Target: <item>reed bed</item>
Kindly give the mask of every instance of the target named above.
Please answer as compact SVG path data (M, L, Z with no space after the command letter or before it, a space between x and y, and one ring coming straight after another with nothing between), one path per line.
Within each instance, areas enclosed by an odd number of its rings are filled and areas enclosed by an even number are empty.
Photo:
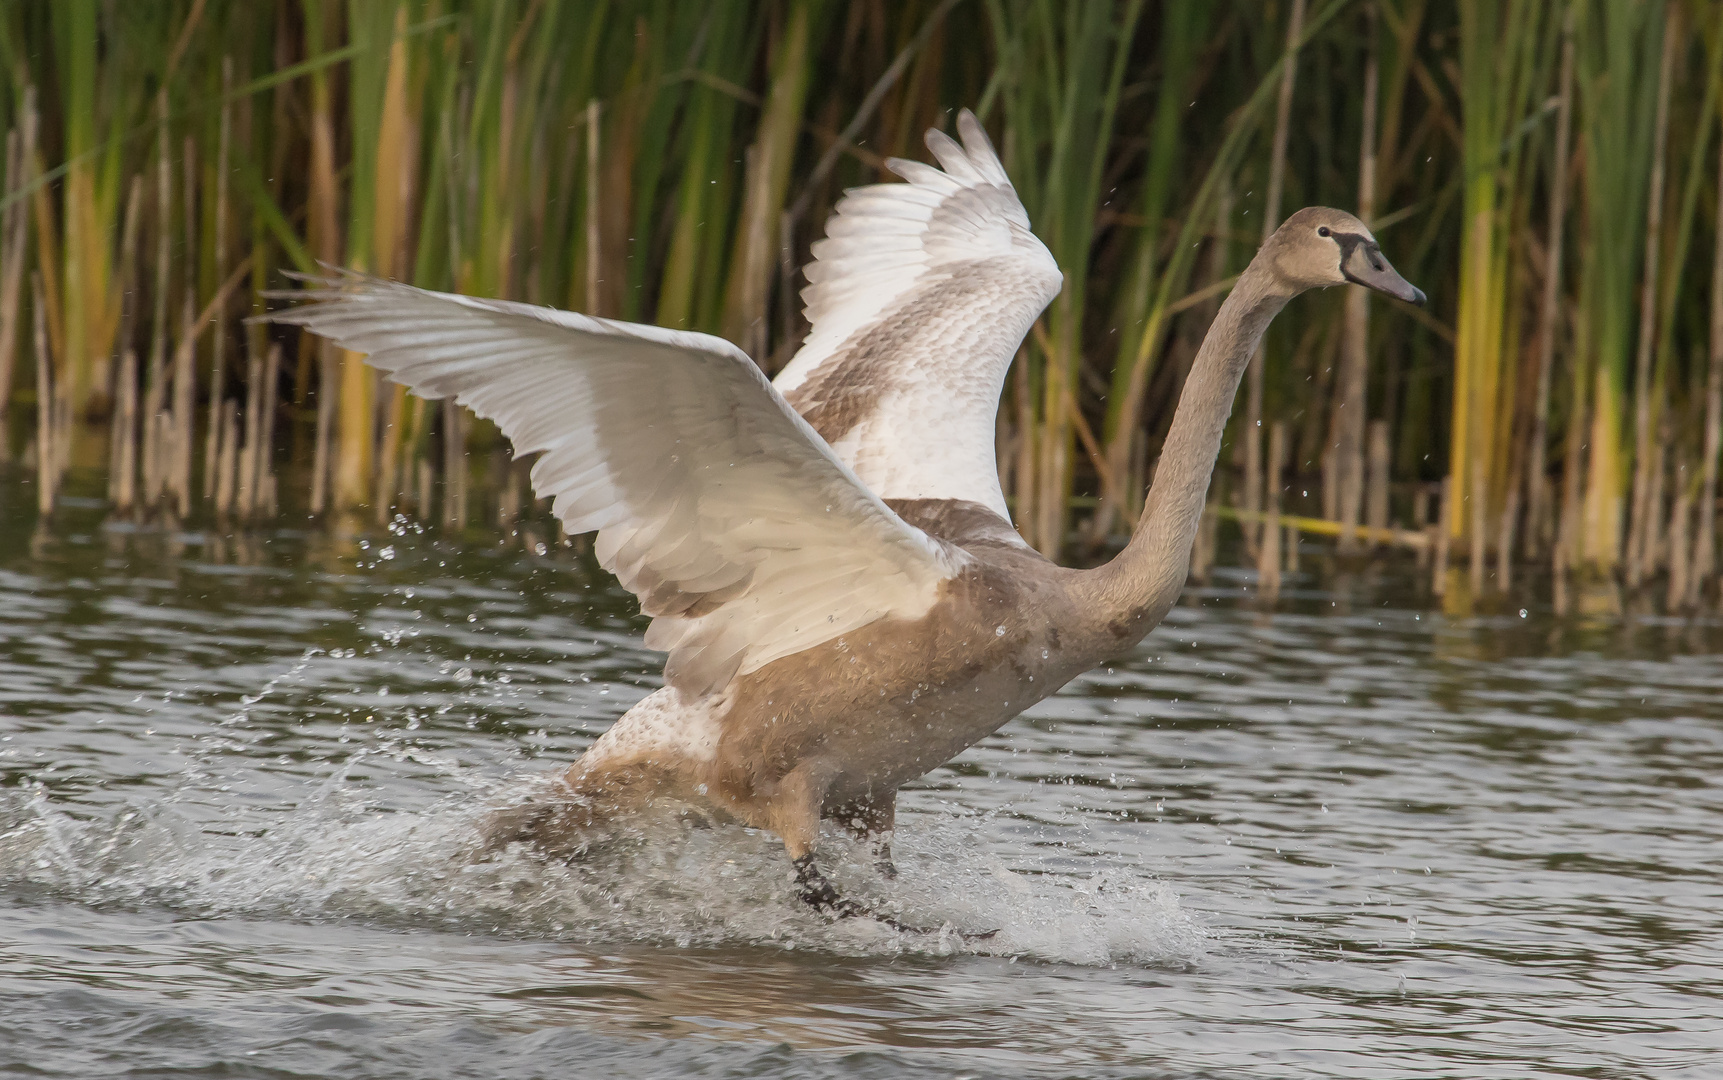
M171 0L143 5L61 0L0 8L5 197L0 202L0 457L33 479L45 518L69 470L104 481L115 519L230 532L289 513L350 533L403 514L455 531L501 527L539 541L555 529L490 425L380 382L359 356L254 321L294 272L343 265L415 283L723 334L775 371L803 338L799 268L844 188L883 179L888 156L922 157L921 133L971 105L991 131L1037 228L1067 273L1066 287L1023 345L999 411L998 460L1020 530L1048 555L1094 558L1131 528L1194 352L1232 277L1283 214L1306 203L1350 207L1371 223L1396 265L1432 297L1426 312L1341 289L1294 306L1276 324L1242 394L1192 565L1199 577L1214 565L1217 521L1238 529L1268 595L1312 536L1350 560L1396 544L1429 561L1431 588L1464 604L1509 589L1517 567L1549 567L1558 582L1603 582L1689 612L1718 607L1717 471L1723 438L1723 7L1700 0L1062 0L781 0L701 6L664 0Z

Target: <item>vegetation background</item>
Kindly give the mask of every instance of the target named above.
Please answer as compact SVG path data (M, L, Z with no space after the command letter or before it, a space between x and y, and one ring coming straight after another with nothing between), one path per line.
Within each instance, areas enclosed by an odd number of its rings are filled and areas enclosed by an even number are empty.
M1276 323L1241 396L1193 570L1212 564L1216 520L1236 520L1268 592L1301 549L1282 535L1331 536L1345 558L1387 542L1417 549L1438 592L1470 599L1509 588L1515 564L1550 567L1556 584L1584 579L1686 610L1717 606L1717 467L1723 408L1723 224L1719 214L1723 7L1714 0L791 0L706 4L656 0L12 0L0 9L0 128L6 129L0 250L0 456L32 478L46 521L65 479L105 487L115 519L231 532L286 510L352 529L404 512L454 530L545 519L489 426L380 382L358 357L245 320L320 261L449 289L723 334L775 371L803 337L799 268L844 188L887 179L886 157L926 158L921 134L972 106L991 132L1037 229L1066 272L1066 286L1023 346L1000 409L998 450L1006 491L1023 534L1046 553L1081 559L1118 540L1136 516L1185 373L1222 294L1264 235L1293 208L1315 203L1352 209L1371 224L1396 267L1431 296L1427 312L1337 289L1296 304Z

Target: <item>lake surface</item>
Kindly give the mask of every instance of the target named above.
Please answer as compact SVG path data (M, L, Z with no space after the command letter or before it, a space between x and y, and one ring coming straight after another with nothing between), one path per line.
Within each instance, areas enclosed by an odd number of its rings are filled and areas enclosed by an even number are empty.
M1532 597L1490 615L1458 620L1427 609L1406 570L1297 579L1272 618L1252 610L1242 575L1196 590L1137 651L1081 679L902 794L895 883L874 877L865 851L829 834L821 856L842 886L942 932L904 935L871 921L825 922L796 902L781 846L764 833L661 822L574 865L472 853L482 807L576 754L659 679L631 598L572 552L446 542L402 524L352 544L283 528L241 544L103 528L100 508L74 504L38 533L31 488L5 480L0 497L0 1072L47 1077L1336 1077L1723 1077L1723 626L1663 620L1557 621Z

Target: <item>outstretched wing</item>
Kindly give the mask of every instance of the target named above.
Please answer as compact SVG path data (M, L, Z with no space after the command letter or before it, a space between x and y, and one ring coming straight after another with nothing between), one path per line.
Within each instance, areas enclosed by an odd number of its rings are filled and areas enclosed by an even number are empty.
M814 244L803 297L812 329L804 345L774 382L779 390L876 494L885 499L960 499L982 504L1009 521L997 471L994 442L997 406L1006 371L1025 332L1062 286L1062 275L1048 250L1030 230L1028 217L979 122L965 109L957 120L962 146L937 130L928 131L926 143L943 168L893 158L887 166L910 183L854 188L838 203L824 239Z
M540 453L530 478L572 535L597 529L596 555L653 617L645 642L669 653L666 680L686 693L714 693L732 678L887 616L918 617L934 603L940 582L954 575L968 556L902 521L858 480L737 347L715 337L593 318L529 305L432 292L353 274L301 295L322 301L277 313L274 320L300 325L370 357L368 361L422 397L454 399L497 423L520 455Z

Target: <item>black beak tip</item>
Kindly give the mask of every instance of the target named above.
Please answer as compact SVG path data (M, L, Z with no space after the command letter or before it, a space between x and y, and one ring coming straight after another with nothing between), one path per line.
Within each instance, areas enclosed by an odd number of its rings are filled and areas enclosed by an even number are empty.
M1427 295L1420 289L1413 285L1412 290L1411 302L1417 306L1422 307L1426 306L1427 302Z

